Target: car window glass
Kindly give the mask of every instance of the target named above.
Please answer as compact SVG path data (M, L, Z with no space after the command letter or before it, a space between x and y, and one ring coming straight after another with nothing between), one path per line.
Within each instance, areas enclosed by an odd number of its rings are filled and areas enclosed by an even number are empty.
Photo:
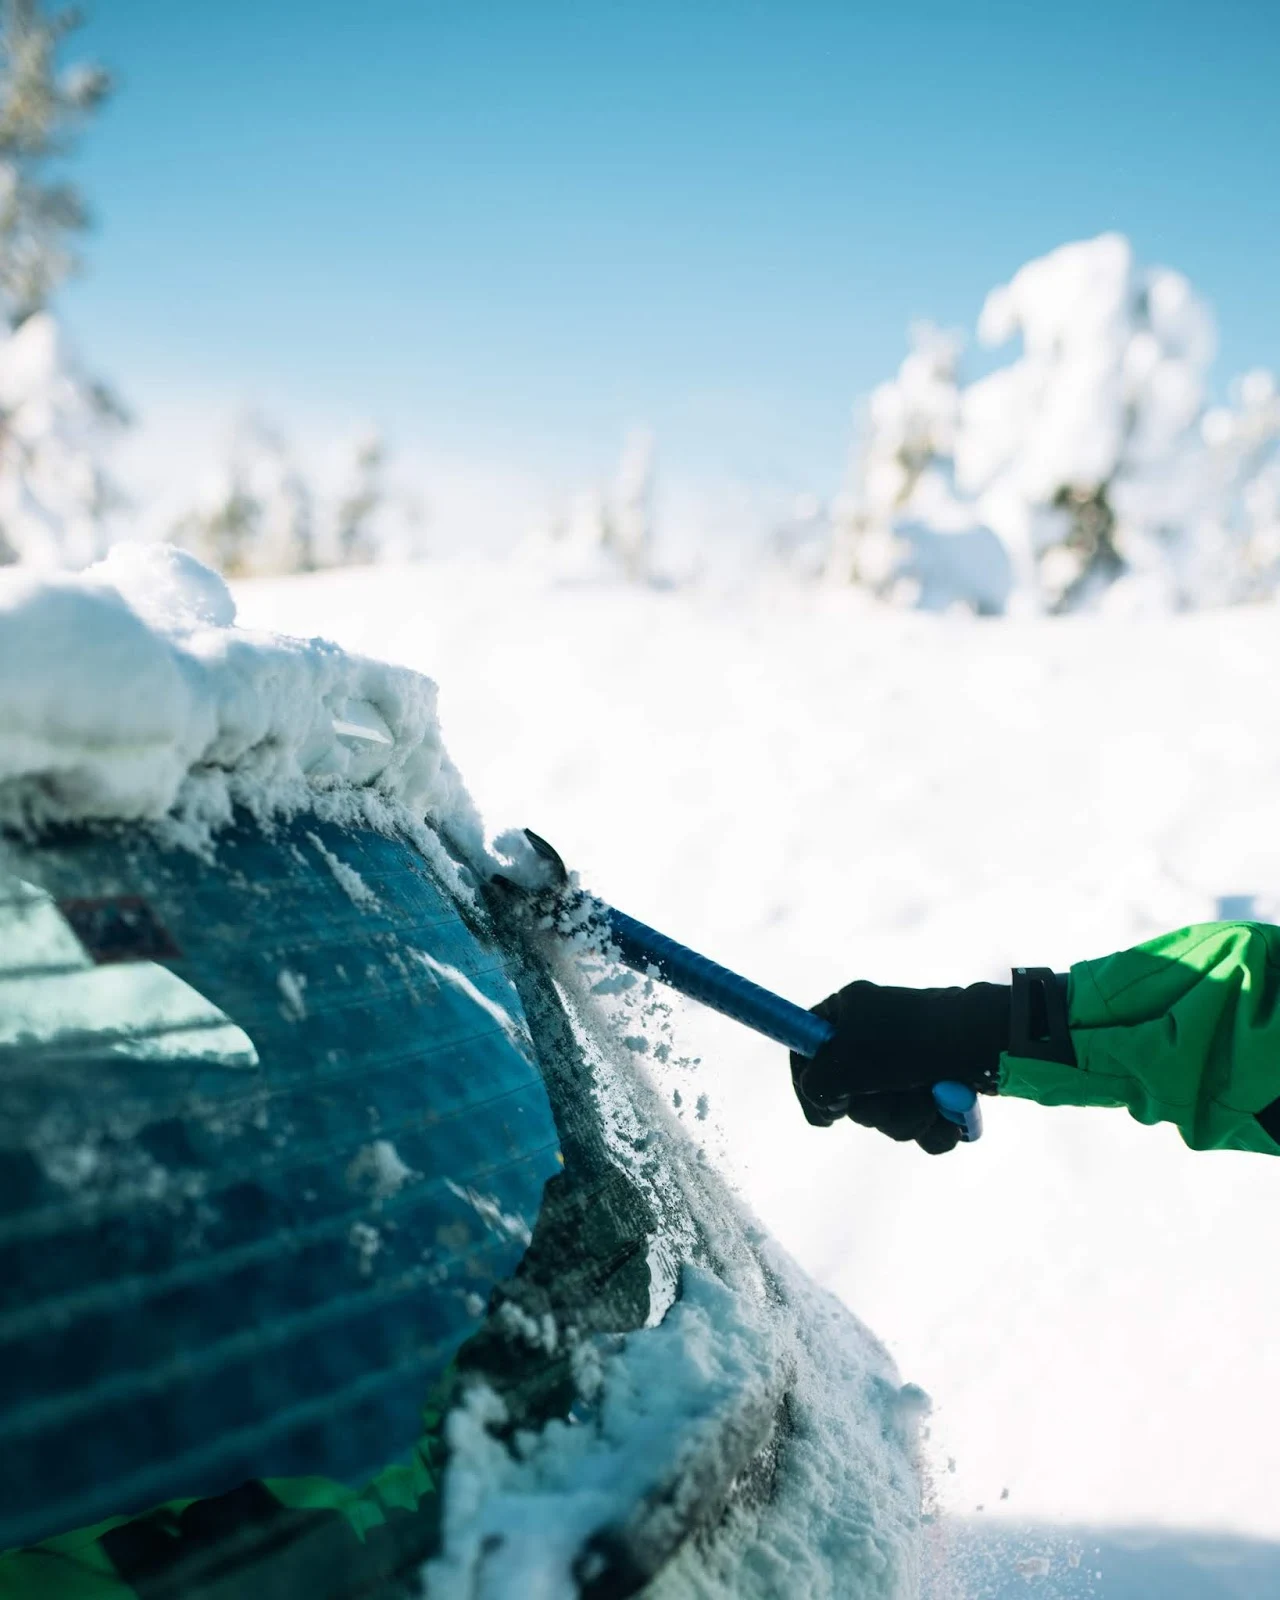
M60 1050L92 1038L94 1051L152 1061L175 1059L228 1068L253 1069L259 1057L247 1033L175 973L153 961L118 961L96 965L50 895L22 879L0 880L0 1049L21 1046L24 1053Z

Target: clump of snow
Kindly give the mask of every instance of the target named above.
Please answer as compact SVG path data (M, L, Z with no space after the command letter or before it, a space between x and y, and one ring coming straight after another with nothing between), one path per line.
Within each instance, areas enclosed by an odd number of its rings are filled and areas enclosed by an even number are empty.
M574 1566L592 1536L626 1519L635 1507L702 1450L716 1449L723 1418L737 1410L745 1394L775 1401L775 1370L784 1353L712 1275L690 1270L683 1297L659 1328L647 1330L600 1360L595 1373L594 1413L587 1422L552 1422L514 1456L489 1430L506 1419L498 1398L480 1389L449 1421L451 1457L446 1485L444 1555L427 1569L431 1592L443 1597L482 1594L555 1600L577 1593Z
M532 1348L555 1354L559 1344L559 1334L554 1315L549 1311L536 1318L518 1306L514 1301L503 1301L497 1313L498 1322L507 1332L515 1335Z
M386 1200L394 1196L406 1184L422 1176L404 1162L392 1141L381 1139L361 1147L348 1166L346 1173L347 1184L354 1190L365 1195L377 1209Z
M646 1592L656 1596L731 1595L747 1600L787 1593L817 1596L839 1592L886 1600L914 1593L917 1483L907 1464L917 1398L884 1380L882 1355L845 1311L821 1294L770 1317L749 1293L704 1270L685 1268L681 1296L660 1325L626 1337L593 1340L594 1360L576 1364L593 1391L574 1418L521 1436L513 1453L496 1434L506 1419L502 1401L480 1386L450 1418L442 1555L426 1569L430 1592L442 1598L484 1596L488 1600L571 1600L588 1571L592 1538L623 1529L638 1507L652 1506L678 1526L697 1511L680 1497L698 1493L719 1454L733 1451L768 1425L788 1391L788 1415L771 1504L734 1510L709 1544L686 1545ZM848 1493L853 1476L868 1493ZM787 1288L795 1291L799 1276L791 1269ZM797 1350L807 1358L797 1376Z
M377 1228L364 1221L357 1221L352 1224L348 1231L348 1242L356 1258L358 1269L364 1277L371 1275L375 1259L382 1248L382 1238Z
M222 580L190 556L166 546L119 545L102 562L75 576L0 570L0 820L10 825L70 820L170 818L196 842L242 805L262 817L307 806L381 825L431 820L470 856L483 854L481 824L441 739L435 683L417 673L352 655L321 639L291 639L236 627L234 601ZM347 882L349 893L369 895L366 885Z
M475 1212L489 1230L500 1236L515 1238L527 1245L532 1237L529 1227L518 1214L503 1212L497 1199L493 1196L486 1196L473 1188L459 1186L450 1179L445 1179L446 1185L459 1199L464 1200Z
M124 542L116 545L95 573L107 578L138 615L155 628L181 635L200 627L230 628L236 621L236 602L222 577L187 552L169 544L145 544Z

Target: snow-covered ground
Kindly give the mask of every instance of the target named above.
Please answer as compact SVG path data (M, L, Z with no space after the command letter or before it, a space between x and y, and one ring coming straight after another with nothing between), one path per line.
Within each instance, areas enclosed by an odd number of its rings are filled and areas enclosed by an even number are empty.
M552 839L589 884L624 908L799 1000L812 1001L853 976L920 984L1000 978L1013 962L1066 965L1187 922L1280 905L1280 626L1271 607L1146 620L979 621L869 610L852 591L767 587L711 594L553 581L529 567L461 561L263 582L238 589L241 623L315 636L427 670L440 684L443 733L492 831L527 822ZM720 1019L686 1010L677 1025L703 1064L678 1083L690 1122L785 1246L887 1340L903 1372L935 1396L933 1448L942 1505L959 1513L1280 1533L1280 1277L1280 1168L1260 1155L1187 1152L1170 1128L1142 1129L1120 1113L992 1104L983 1143L936 1160L852 1127L813 1131L793 1106L783 1052Z

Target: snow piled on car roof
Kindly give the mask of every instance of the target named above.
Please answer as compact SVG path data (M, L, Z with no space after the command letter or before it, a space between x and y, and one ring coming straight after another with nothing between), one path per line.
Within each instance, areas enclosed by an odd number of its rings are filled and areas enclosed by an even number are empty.
M349 654L323 639L295 639L236 627L236 605L224 581L185 552L166 545L124 544L80 574L44 574L17 567L0 573L0 824L13 825L105 819L164 819L197 844L241 805L261 817L306 806L375 824L427 817L473 858L483 849L480 820L441 741L435 683L418 673Z

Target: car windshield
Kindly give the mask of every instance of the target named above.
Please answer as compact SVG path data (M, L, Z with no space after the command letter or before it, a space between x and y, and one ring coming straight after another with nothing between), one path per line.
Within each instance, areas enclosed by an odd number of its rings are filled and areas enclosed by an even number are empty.
M479 1372L506 1403L510 1431L571 1412L575 1339L639 1327L660 1314L671 1292L654 1278L663 1255L655 1204L611 1150L581 1042L550 980L508 947L441 851L433 864L412 841L303 817L264 829L245 816L201 855L143 827L117 826L7 842L0 863L0 1538L0 1573L16 1594L51 1594L49 1572L113 1571L139 1593L363 1593L420 1564L439 1544L442 1421L464 1376Z

